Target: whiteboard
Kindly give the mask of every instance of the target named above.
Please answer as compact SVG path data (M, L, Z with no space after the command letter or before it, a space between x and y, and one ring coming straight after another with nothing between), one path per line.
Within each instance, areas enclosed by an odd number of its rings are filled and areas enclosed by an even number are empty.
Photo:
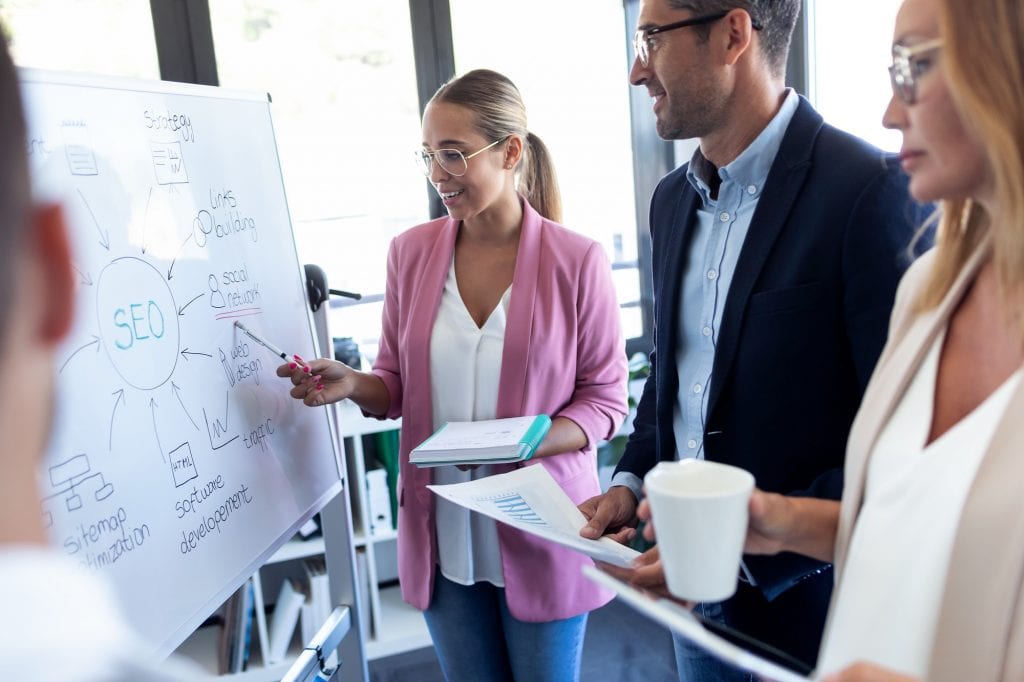
M267 96L225 91L218 88L22 70L21 77L28 123L28 149L33 178L40 192L63 200L72 234L76 287L76 323L58 355L55 432L40 470L44 520L54 543L86 570L104 573L113 583L131 622L154 646L153 655L167 655L300 526L341 490L340 467L326 408L307 408L287 395L291 384L273 375L281 360L237 331L237 319L287 352L315 358L313 328L289 218Z

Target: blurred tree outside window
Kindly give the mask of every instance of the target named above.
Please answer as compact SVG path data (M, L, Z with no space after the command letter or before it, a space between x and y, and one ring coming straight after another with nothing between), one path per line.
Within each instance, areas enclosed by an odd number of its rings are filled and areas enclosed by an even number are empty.
M413 163L413 151L420 146L420 125L408 1L378 0L366 4L329 0L217 0L210 5L218 73L222 87L270 92L277 145L301 263L314 263L325 269L330 287L364 294L363 303L332 309L331 328L336 336L352 336L370 361L374 357L380 329L388 247L393 236L429 218L424 179Z
M891 63L891 47L895 17L902 0L866 0L856 3L844 3L831 0L808 0L810 98L827 122L856 135L887 151L898 151L901 143L900 133L882 128L881 120L892 93L887 68Z
M612 265L614 282L621 308L623 331L626 339L642 336L642 326L632 158L627 52L623 0L587 0L585 12L581 2L551 2L547 0L520 0L495 23L493 4L476 0L450 0L453 42L457 75L476 68L489 68L507 75L519 88L527 108L529 130L540 137L550 149L561 189L565 226L601 242Z
M25 67L153 79L160 77L149 2L131 0L0 0L0 20L14 60L18 66Z

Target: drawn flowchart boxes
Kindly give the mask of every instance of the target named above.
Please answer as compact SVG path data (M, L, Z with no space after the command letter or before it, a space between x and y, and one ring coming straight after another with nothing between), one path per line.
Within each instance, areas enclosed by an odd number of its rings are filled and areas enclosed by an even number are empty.
M94 479L95 486L94 497L96 501L100 501L110 496L113 492L113 486L105 481L101 472L93 472L87 455L82 453L55 464L49 467L50 485L57 490L43 498L44 503L63 496L67 512L74 512L83 507L83 500L77 489L87 481ZM52 526L53 520L52 514L44 508L43 513L44 523L46 527Z

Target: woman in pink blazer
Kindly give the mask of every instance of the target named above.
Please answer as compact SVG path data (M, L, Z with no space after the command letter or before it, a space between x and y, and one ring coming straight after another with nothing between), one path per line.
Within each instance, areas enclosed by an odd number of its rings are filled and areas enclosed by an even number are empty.
M523 466L544 466L577 505L599 492L595 458L596 442L613 436L627 413L626 360L609 265L600 245L555 223L561 210L555 177L545 145L527 129L525 111L519 92L507 77L479 69L443 85L426 108L423 120L424 144L417 156L450 215L412 228L393 240L387 262L387 285L379 352L372 373L359 372L330 359L279 368L279 375L292 377L292 395L314 406L350 397L370 416L401 419L398 546L399 575L404 599L423 611L447 679L577 679L587 612L607 602L611 596L580 577L586 557L502 525L447 507L427 490L428 483L466 480ZM552 416L552 427L531 461L458 473L454 468L420 469L409 463L409 452L445 421L510 417L537 414Z

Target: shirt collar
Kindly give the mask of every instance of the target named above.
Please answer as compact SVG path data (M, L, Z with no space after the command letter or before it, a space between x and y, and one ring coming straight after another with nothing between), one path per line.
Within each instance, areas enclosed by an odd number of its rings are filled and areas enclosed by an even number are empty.
M786 131L799 104L799 97L793 88L786 88L786 95L778 112L749 146L734 160L717 171L722 183L734 182L743 186L756 187L755 193L759 193L769 172ZM686 174L687 180L700 196L704 205L711 202L710 186L706 180L715 170L713 164L705 158L698 145L691 159Z

